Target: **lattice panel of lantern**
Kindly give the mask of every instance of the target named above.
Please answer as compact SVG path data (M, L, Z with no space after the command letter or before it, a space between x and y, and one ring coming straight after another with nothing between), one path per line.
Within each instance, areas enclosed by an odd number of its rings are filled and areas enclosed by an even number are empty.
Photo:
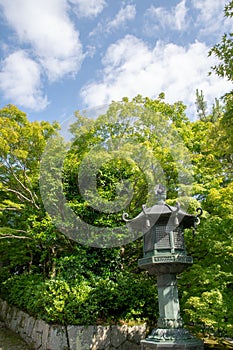
M144 235L144 253L146 256L159 254L170 253L172 254L177 252L181 252L185 250L183 231L182 227L178 227L174 230L172 226L156 225L149 231Z

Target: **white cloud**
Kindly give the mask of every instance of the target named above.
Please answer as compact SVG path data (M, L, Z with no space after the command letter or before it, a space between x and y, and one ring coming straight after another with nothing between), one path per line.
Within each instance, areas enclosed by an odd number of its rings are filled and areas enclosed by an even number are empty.
M186 17L187 11L186 4L186 0L183 0L176 6L175 11L175 27L177 30L181 30L185 28L186 26Z
M105 0L70 0L68 1L74 5L75 5L75 10L76 14L80 17L95 17L102 12L102 11L106 5L106 4Z
M233 28L232 22L228 19L224 18L224 9L226 2L225 0L192 0L192 5L198 12L196 20L195 25L200 27L200 35L208 36L211 34L222 35L223 31L227 31Z
M169 10L168 10L164 7L156 7L152 5L147 11L145 15L149 21L147 25L147 31L150 31L162 29L169 29L174 30L181 31L185 29L187 25L187 13L186 0L180 0L182 1L176 5L178 6L173 7Z
M165 92L168 101L173 102L181 100L190 107L189 112L193 109L196 89L202 89L207 100L212 104L214 97L219 97L230 89L230 83L220 79L214 75L209 76L208 73L213 62L213 58L208 58L208 48L204 43L196 42L190 45L186 48L173 44L165 44L161 42L157 42L154 48L150 48L141 40L133 36L128 35L109 47L102 62L104 66L102 72L102 80L95 82L91 82L83 87L81 93L81 97L88 107L109 103L113 100L119 100L124 96L133 97L139 93L145 96L156 97L161 91Z
M22 50L20 50L13 53L6 58L2 63L0 74L0 88L3 92L5 98L15 104L30 108L34 110L41 110L45 108L48 104L47 97L43 97L41 90L40 69L39 65L28 57L27 53Z
M16 32L19 38L21 44L30 44L34 54L43 66L48 76L51 81L56 80L68 74L75 74L79 69L83 59L82 46L79 40L79 34L75 29L67 14L67 4L66 0L10 0L0 0L0 3L3 7L6 18L8 22Z
M135 19L136 14L136 7L133 5L127 5L127 6L120 9L115 18L111 21L107 23L107 29L117 28L125 23L126 21Z
M106 20L104 21L100 21L94 29L89 34L90 37L95 36L101 35L102 36L111 33L112 31L117 29L125 25L126 22L134 19L136 15L136 6L134 5L128 5L126 6L121 8L117 14L116 14L115 18Z

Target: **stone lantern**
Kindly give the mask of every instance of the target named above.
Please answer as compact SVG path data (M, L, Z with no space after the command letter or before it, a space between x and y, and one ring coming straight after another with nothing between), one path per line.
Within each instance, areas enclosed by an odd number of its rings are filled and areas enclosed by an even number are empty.
M176 275L180 273L193 263L192 257L188 256L186 252L184 238L184 228L195 228L199 221L202 210L199 208L200 213L196 216L188 214L181 209L179 203L175 206L169 206L164 200L166 195L163 188L162 192L160 184L157 188L157 204L149 208L143 206L143 210L138 216L131 220L127 220L127 214L122 216L131 230L141 231L144 235L144 257L138 260L139 267L146 270L151 274L157 275L158 300L159 304L159 318L157 322L157 327L146 339L141 341L141 350L162 349L186 349L199 350L203 349L203 342L192 335L183 327L183 323L180 312Z

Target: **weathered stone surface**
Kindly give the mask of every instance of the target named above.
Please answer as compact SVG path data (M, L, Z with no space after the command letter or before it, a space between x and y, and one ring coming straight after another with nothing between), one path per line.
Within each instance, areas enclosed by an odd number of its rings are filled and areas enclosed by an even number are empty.
M117 326L111 326L111 345L116 348L117 348L124 343L127 339L128 331L128 327L124 325L125 326L119 326L115 325Z
M137 344L140 344L140 341L146 337L146 333L147 329L146 324L144 324L142 325L132 326L128 328L128 340Z
M40 349L42 344L42 338L44 330L44 322L41 320L36 320L34 324L34 326L32 331L31 338L32 338L34 342L34 346L36 349Z
M2 321L3 319L5 323L7 313L8 311L8 307L9 307L6 301L3 301L1 298L0 301L0 317Z
M65 330L66 329L62 326L51 326L49 330L47 345L47 349L45 350L63 350L67 349L67 340Z
M140 345L138 344L133 343L129 341L127 341L122 344L120 349L123 350L140 350Z
M41 321L41 325L43 330L42 334L41 343L41 350L46 350L47 348L48 337L50 328L50 325L49 325L43 321Z
M91 349L94 350L109 350L110 346L110 327L97 326L96 328L96 332L92 340Z
M15 331L20 334L20 335L28 344L33 345L34 342L32 336L35 320L34 318L21 311L20 310L18 314L20 319L19 326L20 327L16 330Z
M69 340L70 349L73 350L79 349L81 346L81 342L79 334L80 330L79 331L80 326L71 326L73 325L69 326L68 325L67 329Z
M102 329L96 326L67 326L67 331L69 339L70 349L73 350L89 350L104 349L108 349L104 347L107 342L107 329L105 330L103 326ZM104 344L102 348L101 343Z
M18 328L18 323L19 325L20 319L18 317L18 310L16 308L12 308L12 313L11 311L10 316L7 321L8 321L8 327L14 331Z
M15 309L13 306L12 308L8 308L7 311L6 315L5 316L5 322L8 327L10 327L10 325L12 318L12 314L13 316L14 310Z
M80 350L82 349L87 350L92 349L92 340L94 336L95 332L96 326L86 326L88 327L83 327L82 338L81 342L82 346L80 349Z
M127 327L126 325L122 326L78 326L71 325L67 327L67 333L64 326L54 325L50 325L42 320L37 320L24 312L17 309L17 308L10 306L5 302L0 299L0 317L3 321L1 324L8 326L22 337L32 349L49 350L68 350L68 342L70 346L70 350L140 350L140 340L145 338L146 325L139 326Z

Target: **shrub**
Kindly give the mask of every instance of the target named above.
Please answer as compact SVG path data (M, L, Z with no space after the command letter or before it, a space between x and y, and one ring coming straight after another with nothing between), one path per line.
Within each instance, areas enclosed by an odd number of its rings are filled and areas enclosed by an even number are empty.
M143 275L136 275L128 273L122 273L106 277L97 277L90 282L86 279L80 279L75 282L69 283L63 279L51 279L43 280L41 275L24 274L19 276L13 276L3 283L1 294L8 302L49 323L70 324L89 325L99 323L104 323L124 321L144 321L150 319L155 319L157 313L156 284L152 278L147 278Z

